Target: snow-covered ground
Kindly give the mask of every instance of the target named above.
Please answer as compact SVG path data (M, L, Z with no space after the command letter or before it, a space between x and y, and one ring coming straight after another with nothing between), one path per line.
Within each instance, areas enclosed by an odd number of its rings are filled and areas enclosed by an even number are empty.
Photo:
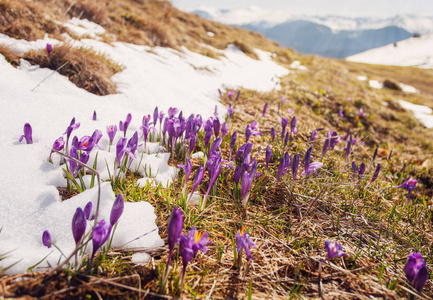
M104 149L91 151L91 162L98 151L98 169L106 180L105 159L110 167L114 162L115 146L108 152L108 141L106 127L124 121L128 113L132 113L132 122L125 137L130 138L140 127L143 115L151 114L156 106L167 114L168 107L178 107L187 116L192 113L199 113L205 118L210 117L217 105L220 115L225 115L225 109L218 99L217 89L244 87L261 91L267 91L280 88L278 76L287 75L289 71L273 62L270 53L257 50L260 60L252 60L233 46L221 52L226 56L218 60L196 54L185 49L181 52L165 48L153 48L122 43L106 44L96 39L83 39L73 45L89 47L104 53L124 67L123 71L115 75L113 79L118 87L118 94L100 97L78 88L65 77L22 61L21 67L14 69L0 54L0 116L2 123L0 130L0 164L3 170L0 175L0 184L2 191L0 198L0 254L8 253L8 258L0 262L0 267L5 267L17 262L7 273L23 272L49 255L38 267L47 267L47 260L53 267L60 258L60 253L44 246L41 240L43 230L49 230L56 245L67 255L74 249L75 245L71 230L71 219L77 207L83 208L88 201L96 202L96 189L91 189L62 203L57 187L66 185L59 162L61 158L53 154L54 165L47 161L54 140L63 135L73 116L81 124L80 128L72 133L80 138L85 135L92 135L95 129L103 131L103 137L99 144ZM146 233L152 232L126 246L137 248L152 248L164 245L156 229L153 207L146 202L134 203L125 203L125 211L120 220L113 243L114 247L122 245ZM170 183L177 171L167 165L168 155L163 153L144 154L141 146L137 160L142 154L146 164L152 166L150 177L163 184ZM34 42L20 41L1 35L0 44L7 45L19 52L45 48L47 42L58 45L56 41L48 38ZM101 218L108 219L115 196L109 183L102 183ZM74 33L97 37L104 32L94 24L72 20L68 26L75 29ZM34 144L18 143L26 122L32 124ZM97 112L97 121L92 120L93 111ZM114 144L121 136L118 131Z
M404 108L413 112L414 116L422 123L428 128L433 128L433 114L432 116L433 111L432 109L426 106L421 105L417 105L403 100L398 100L398 103Z
M433 34L425 35L418 38L412 38L398 42L396 47L392 44L366 51L346 58L347 60L357 62L386 65L409 66L424 68L433 68Z

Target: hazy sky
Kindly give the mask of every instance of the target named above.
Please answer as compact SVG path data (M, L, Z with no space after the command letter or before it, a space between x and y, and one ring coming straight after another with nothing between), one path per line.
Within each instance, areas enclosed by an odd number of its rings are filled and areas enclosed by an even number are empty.
M357 16L373 16L377 17L381 16L386 17L404 14L420 14L433 15L433 0L340 0L170 0L176 7L183 8L192 8L204 5L214 7L221 9L232 9L252 5L283 10L289 15L297 15L301 14L310 15L326 15Z

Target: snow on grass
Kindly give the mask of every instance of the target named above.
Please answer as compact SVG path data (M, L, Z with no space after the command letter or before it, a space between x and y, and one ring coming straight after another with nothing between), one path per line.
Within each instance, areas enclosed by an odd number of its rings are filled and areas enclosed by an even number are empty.
M385 46L369 50L346 58L347 60L357 62L385 65L410 66L425 68L433 68L433 57L432 53L433 43L433 34L425 35L418 38L411 38L398 42L395 47L393 43Z
M225 109L218 100L217 89L243 87L265 92L280 87L278 76L285 76L289 72L272 61L270 53L256 50L260 60L251 59L233 46L222 52L226 56L217 60L191 52L184 48L182 52L165 48L153 48L123 43L106 44L99 41L85 39L73 45L89 47L106 54L115 61L123 65L125 70L113 76L119 91L117 95L97 96L78 88L65 77L48 69L42 69L23 60L20 67L15 69L0 56L0 100L2 125L0 129L0 162L3 170L0 175L2 191L0 198L0 254L10 251L8 258L0 262L0 269L19 261L8 273L23 272L46 256L52 266L56 265L60 255L58 251L44 247L41 240L43 231L48 229L59 248L68 256L75 246L71 230L71 219L77 207L84 207L88 201L96 202L96 189L90 189L81 194L62 202L56 187L66 185L59 162L60 158L53 153L54 164L47 162L54 140L63 135L73 116L81 124L80 128L73 132L72 136L92 135L95 129L101 130L104 136L100 142L103 150L98 151L98 169L101 173L102 178L109 179L104 160L112 167L114 159L115 144L111 148L111 152L107 152L108 140L105 126L117 124L132 112L132 121L127 133L128 138L139 129L143 115L151 114L156 105L166 113L169 107L178 107L184 114L199 113L205 118L211 116L216 105L220 108L219 112L225 114ZM117 247L155 229L155 217L152 205L144 203L126 203L124 214L120 220L113 243ZM171 183L177 171L167 165L168 153L147 153L148 149L158 150L150 144L143 155L143 146L139 148L139 157L144 156L139 171L150 176L149 180L165 185ZM31 49L42 49L48 41L55 47L57 41L48 39L32 42L17 40L1 35L0 43L9 45L18 52L23 53ZM107 219L115 196L109 183L102 183L101 218ZM156 230L126 246L128 247L149 248L164 245ZM18 142L26 122L32 125L34 143L29 145ZM87 28L87 36L95 28L87 24L74 24L81 28ZM94 109L97 113L97 121L91 121ZM90 164L92 164L96 150L92 150ZM32 92L35 87L48 77L50 77ZM38 267L46 267L48 263L44 262ZM137 261L146 259L143 255Z
M383 83L376 80L369 80L368 82L371 87L378 89L382 89L383 87Z
M421 105L417 105L403 100L398 100L398 103L405 109L413 111L415 117L423 124L428 128L433 128L433 114L432 116L433 111L432 109L426 106Z

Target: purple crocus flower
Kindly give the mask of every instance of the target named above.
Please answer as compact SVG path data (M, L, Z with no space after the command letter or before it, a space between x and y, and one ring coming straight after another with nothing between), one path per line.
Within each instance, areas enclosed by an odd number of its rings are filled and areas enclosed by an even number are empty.
M294 116L291 121L291 133L296 135L298 131L297 126L297 120L296 116Z
M187 266L190 260L195 256L198 251L201 251L206 254L208 250L206 246L211 242L208 239L209 234L206 232L201 233L197 231L195 225L188 231L187 236L181 235L180 238L179 249L179 253L182 258L183 265L182 274L182 283L185 276Z
M25 137L25 139L27 144L31 144L33 143L32 134L32 128L30 124L29 123L25 123L24 128L24 135L21 136L19 140L20 143Z
M186 187L187 183L188 180L192 171L192 164L190 159L188 158L186 158L185 161L185 165L178 165L178 167L182 168L184 171L185 172L184 187Z
M51 236L48 230L45 230L43 233L42 237L42 241L43 245L49 248L51 248L52 244L51 241Z
M237 101L239 98L240 94L240 90L238 90L235 97L235 101Z
M326 139L323 146L322 150L321 159L322 160L328 150L330 146L330 139Z
M101 220L97 226L93 229L92 234L92 246L93 244L92 254L90 258L90 268L92 268L92 264L93 262L94 256L97 251L107 240L111 232L111 226L107 224L106 224L105 220Z
M242 267L241 266L242 258L242 251L245 250L245 252L249 260L252 261L252 256L251 252L249 248L252 247L257 247L251 239L250 236L246 231L244 226L236 233L235 237L236 241L236 247L238 259L238 268Z
M127 151L131 154L134 154L138 147L138 134L136 130L135 132L131 138L129 140L126 147ZM129 158L132 159L132 157Z
M347 141L351 135L350 132L350 128L348 128L346 133L343 137L342 139L343 141Z
M216 152L219 148L222 142L222 138L217 138L217 139L213 141L210 148L209 153Z
M352 139L350 139L352 138L348 139L346 148L344 148L345 152L345 161L347 162L348 157L350 153L352 143Z
M271 131L271 135L272 141L274 141L276 136L276 132L274 128L272 126Z
M191 198L195 190L196 190L198 186L201 182L203 178L204 174L204 167L202 166L200 166L197 170L194 178L192 188L191 193L189 198Z
M338 112L338 116L340 117L344 117L343 110L344 109L340 109Z
M241 169L240 165L237 165L235 169L234 176L233 180L234 180L236 184L239 184L240 179L241 175Z
M95 144L95 142L91 136L83 136L78 143L77 150L80 150L85 151L88 153L94 148Z
M313 130L310 138L310 141L313 141L318 138L317 130Z
M80 127L80 123L75 123L75 118L73 118L70 123L70 124L67 128L64 134L68 135L67 136L67 142L72 132L73 131L79 128Z
M281 139L283 139L285 135L287 124L288 126L288 119L286 118L282 118L282 126Z
M117 132L117 126L115 125L109 125L111 126L107 126L107 133L109 137L110 142L110 146L112 144L115 136Z
M226 136L228 133L228 127L226 122L224 122L221 127L221 131L222 137Z
M378 145L375 150L373 155L372 162L374 161L377 156L378 152Z
M409 200L411 196L412 192L414 189L418 181L416 179L410 178L410 179L404 182L400 185L396 186L393 187L398 188L403 188L407 190L408 192L407 199L407 203L409 203Z
M77 246L85 232L87 223L85 215L82 209L81 208L77 208L72 220L72 230L74 238L76 244Z
M130 113L129 113L126 118L125 122L120 121L119 124L119 130L124 132L124 137L126 137L127 128L128 128L130 123L132 119L132 117Z
M229 104L229 108L228 106L227 111L229 119L230 120L233 116L235 110L236 109L232 108L231 104Z
M249 124L248 124L246 128L245 133L246 143L248 142L251 135L252 135L252 131Z
M229 160L231 160L231 155L236 142L237 136L237 131L235 131L232 136L230 144L230 151Z
M288 143L289 139L289 133L287 132L284 139L284 146L282 147L286 147Z
M92 205L93 206L91 201L89 201L86 205L83 211L86 219L89 220L92 209Z
M123 213L124 209L124 199L122 194L119 194L114 202L111 210L110 219L110 225L113 226L116 224Z
M61 137L57 139L54 143L52 147L53 150L50 153L50 155L49 158L51 162L51 156L54 150L55 151L60 151L64 148L65 142L63 138L64 137Z
M174 108L170 107L168 111L168 118L171 119L178 113L178 109L176 108Z
M311 174L317 174L317 169L321 168L323 165L323 163L319 162L313 162L308 165L308 168L303 170L301 174L301 175L306 176L310 175Z
M159 116L158 107L155 107L153 114L153 125L156 126L158 119Z
M266 151L266 168L268 173L269 171L269 163L271 158L273 154L272 150L271 150L269 145L268 144Z
M374 182L377 178L380 172L381 166L381 164L378 164L371 180L369 184L369 185Z
M304 166L304 170L308 170L310 164L311 158L312 147L309 147L307 150L305 155L302 161L302 163Z
M49 43L47 43L46 46L46 50L49 57L49 59L52 51L52 45Z
M429 274L425 261L420 253L411 253L408 257L405 267L405 271L408 281L412 283L415 289L419 292L421 292L425 285L428 278Z
M216 137L218 137L220 132L221 125L219 119L217 118L216 117L213 121L213 128L215 136Z
M280 162L278 168L277 179L277 181L278 183L285 169L285 158L283 155L280 160Z
M269 106L269 103L266 103L263 108L262 115L263 120L266 116L266 112Z
M231 99L231 98L234 94L234 92L232 91L228 91L228 93L227 94L229 99Z
M209 193L211 188L215 182L219 175L221 171L221 157L218 153L218 155L215 159L210 169L208 170L210 175L209 185L206 193L203 199L202 203L201 210L204 210L206 199Z
M205 133L204 144L205 142L205 147L207 147L207 145L208 145L211 138L213 134L213 133L212 129L208 129Z
M242 205L246 205L247 202L249 198L251 185L252 184L252 180L250 180L250 177L246 170L245 172L244 170L242 177L241 187L242 201ZM255 176L255 172L254 170L254 174ZM254 180L254 177L253 178Z
M295 154L293 158L292 167L292 180L295 181L297 174L299 166L299 154Z
M330 146L333 150L334 149L336 145L340 142L340 138L337 133L336 131L330 131L327 133L327 137L330 141L329 147Z
M84 152L83 152L80 157L79 160L81 163L86 164L89 160L90 157L88 153ZM77 171L80 171L83 167L82 165L78 164Z
M93 113L93 115L92 120L95 121L97 120L97 115L95 110Z
M166 268L164 276L164 282L166 280L171 259L172 253L176 244L179 243L179 240L181 233L183 225L183 219L182 214L178 207L174 207L167 225L167 231L169 251L169 254L167 259Z
M367 115L366 114L363 109L364 108L360 108L359 111L359 116L363 117Z
M73 175L76 169L77 165L77 163L73 160L69 160L70 170L70 174ZM77 159L77 150L73 145L70 150L70 151L69 155L73 158Z
M327 251L327 260L333 259L333 258L337 257L341 257L346 255L347 254L343 251L342 246L341 244L335 241L334 242L326 241L325 242L325 247Z
M193 134L190 138L189 142L189 146L187 156L188 157L190 156L195 146L196 142L196 136L194 135Z
M358 181L357 186L359 186L361 182L363 174L364 174L366 170L366 166L364 162L362 162L359 167L357 171L358 171Z
M101 139L103 135L101 131L97 129L96 129L92 135L93 136L91 136L94 142L94 145L100 149L102 149L98 144Z
M85 232L87 224L87 220L83 211L81 208L77 208L72 220L72 230L74 239L77 247ZM77 265L77 253L75 256L75 262Z

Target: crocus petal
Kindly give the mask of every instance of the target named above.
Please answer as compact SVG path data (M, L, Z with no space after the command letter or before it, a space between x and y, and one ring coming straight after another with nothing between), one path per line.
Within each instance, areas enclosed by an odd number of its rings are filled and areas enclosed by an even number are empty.
M87 224L85 215L82 209L81 208L77 208L72 220L72 230L75 242L78 244L85 232Z
M42 239L43 245L44 245L49 248L51 248L52 244L51 243L51 236L48 230L46 230L43 232Z
M167 227L168 244L170 250L174 249L174 247L179 241L179 237L180 237L183 225L183 219L181 211L176 207L175 206L171 214Z
M123 212L124 208L124 199L122 194L119 194L114 202L111 210L110 219L110 223L113 227L115 223L117 223Z

